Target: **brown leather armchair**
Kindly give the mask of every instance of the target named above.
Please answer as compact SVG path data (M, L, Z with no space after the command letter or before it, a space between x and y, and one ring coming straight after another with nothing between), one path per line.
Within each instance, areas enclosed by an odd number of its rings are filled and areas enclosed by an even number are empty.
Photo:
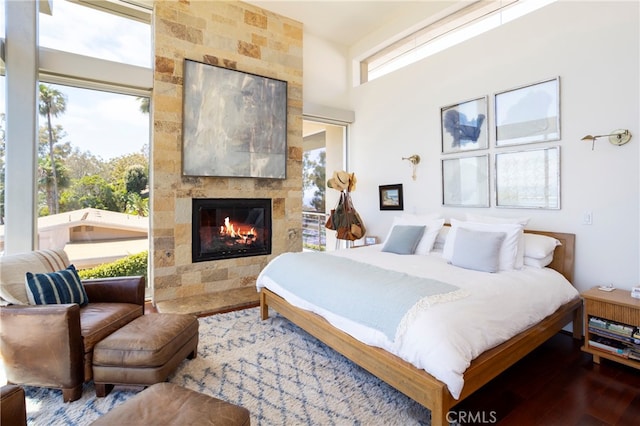
M63 250L43 250L34 252L0 257L0 297L13 304L0 309L2 328L0 332L0 349L4 362L8 383L62 389L63 399L66 403L81 398L83 383L92 379L92 355L95 344L134 319L144 314L144 277L129 277L89 280L82 281L90 303L82 307L76 304L42 305L29 305L24 288L24 277L26 272L43 273L67 268L69 261ZM21 286L15 283L20 276L22 281ZM21 287L24 291L24 295L19 292Z

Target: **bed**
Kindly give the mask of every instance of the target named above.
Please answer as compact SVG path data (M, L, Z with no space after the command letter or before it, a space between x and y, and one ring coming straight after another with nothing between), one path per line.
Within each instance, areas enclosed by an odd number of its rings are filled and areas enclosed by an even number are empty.
M574 297L563 303L555 310L505 341L490 348L473 358L464 372L464 384L453 396L447 384L409 362L383 348L364 343L333 325L323 317L306 309L300 308L263 284L257 284L260 291L260 315L263 320L268 319L270 307L326 344L431 411L431 421L433 425L448 425L447 412L458 403L498 375L559 331L573 320L573 337L579 340L582 335L582 302L576 291ZM564 233L537 231L525 231L526 233L551 237L557 239L561 244L552 251L553 259L548 267L560 273L570 284L573 279L575 235Z

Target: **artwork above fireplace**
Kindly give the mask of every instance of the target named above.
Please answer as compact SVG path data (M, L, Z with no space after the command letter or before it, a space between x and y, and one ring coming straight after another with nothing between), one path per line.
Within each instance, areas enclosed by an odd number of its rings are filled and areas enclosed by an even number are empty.
M196 262L271 254L271 199L222 198L218 199L210 198L206 199L192 199L192 261Z

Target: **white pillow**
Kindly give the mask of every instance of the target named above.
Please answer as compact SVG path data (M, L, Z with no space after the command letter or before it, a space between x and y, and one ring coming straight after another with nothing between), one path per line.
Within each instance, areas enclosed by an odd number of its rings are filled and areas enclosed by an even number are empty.
M499 254L501 246L506 236L506 232L489 232L468 230L464 228L458 228L456 232L456 239L451 261L452 265L468 269L493 273L499 271Z
M494 224L519 224L523 226L523 229L527 225L530 219L529 217L517 217L513 218L505 217L500 217L484 215L479 215L471 213L467 213L466 216L467 220L471 222ZM521 269L524 264L524 239L522 234L518 244L518 251L515 265L515 269Z
M505 232L506 236L501 245L500 251L499 270L509 270L516 269L516 258L518 254L518 247L523 231L523 225L519 224L491 224L461 221L451 218L451 228L448 234L443 251L443 256L446 260L451 261L455 245L456 235L457 229L461 227L466 229L479 231L492 232Z
M541 259L530 257L525 256L524 259L524 265L530 266L538 268L543 268L547 266L552 262L553 258L553 253Z
M528 234L524 234L524 256L527 257L537 259L543 259L549 256L553 256L554 251L557 246L561 245L561 242L555 238L543 235L526 233Z
M388 241L394 226L398 225L417 226L425 226L426 228L415 250L415 254L427 255L431 251L438 233L444 224L444 218L436 219L425 219L425 217L410 215L403 215L399 217L395 217L390 230L384 242Z
M449 226L443 226L439 231L437 236L432 250L438 250L442 251L444 247L450 228Z
M440 230L444 224L444 218L440 219L436 219L424 222L426 229L416 249L416 254L426 255L430 253L433 248L435 241Z

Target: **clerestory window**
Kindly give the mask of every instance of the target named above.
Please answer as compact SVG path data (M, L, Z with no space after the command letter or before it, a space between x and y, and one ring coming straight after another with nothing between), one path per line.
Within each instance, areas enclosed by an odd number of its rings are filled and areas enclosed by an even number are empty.
M556 1L557 0L479 0L435 22L431 23L408 36L396 41L360 62L360 79L361 85L414 63L507 23Z

